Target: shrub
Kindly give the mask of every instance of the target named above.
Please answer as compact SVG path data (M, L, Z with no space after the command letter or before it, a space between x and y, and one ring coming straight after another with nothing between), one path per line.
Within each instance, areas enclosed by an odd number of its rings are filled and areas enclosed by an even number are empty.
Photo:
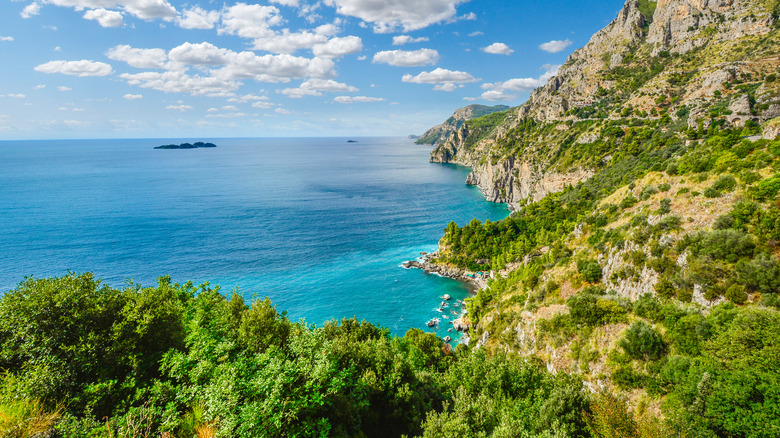
M744 286L739 284L733 284L727 289L725 293L725 297L731 302L735 304L742 304L746 301L747 297Z
M625 209L635 206L638 201L633 195L633 194L629 192L623 200L621 200L620 204L620 208Z
M597 261L593 260L585 260L577 263L578 272L579 272L584 280L590 283L597 283L601 281L602 271L601 267Z
M712 188L718 191L723 192L730 192L735 188L737 183L735 178L730 175L722 175L713 183Z
M721 196L722 194L721 192L717 190L712 187L707 187L703 192L704 196L708 198L716 198Z
M660 334L652 327L644 322L640 321L633 324L627 331L623 339L619 342L619 346L624 350L627 355L633 359L652 360L658 360L667 352L667 346Z

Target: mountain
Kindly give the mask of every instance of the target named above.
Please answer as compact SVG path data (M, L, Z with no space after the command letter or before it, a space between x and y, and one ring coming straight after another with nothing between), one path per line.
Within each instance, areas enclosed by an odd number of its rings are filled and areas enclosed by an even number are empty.
M515 212L500 222L449 223L435 253L425 263L456 278L492 278L467 304L468 315L457 322L468 330L471 351L484 349L495 354L515 354L527 361L539 361L550 373L580 375L591 392L614 396L615 406L629 406L635 414L659 419L654 433L640 433L636 418L625 423L637 429L623 436L770 436L780 432L759 427L763 414L772 416L766 424L780 424L768 390L750 391L746 388L772 387L780 375L780 368L762 360L775 354L770 339L780 339L780 81L779 0L665 0L656 2L628 0L615 19L572 55L546 85L533 91L525 105L466 121L431 152L431 162L455 163L472 167L467 182L479 186L489 201L510 203Z
M779 65L777 23L779 8L776 0L693 1L673 0L657 2L628 0L614 21L593 36L586 46L574 52L546 85L534 91L525 104L502 113L500 117L473 119L462 124L432 152L431 161L463 164L474 168L467 182L480 186L490 201L516 204L528 199L535 200L591 177L597 169L607 164L621 148L620 140L611 145L608 130L625 129L638 120L647 121L658 120L668 129L707 127L714 121L725 121L728 126L761 124L780 116L780 83L776 79Z
M418 144L438 144L445 140L465 122L465 121L497 112L508 110L510 107L503 105L489 106L473 104L455 111L453 115L443 123L426 131L416 142Z

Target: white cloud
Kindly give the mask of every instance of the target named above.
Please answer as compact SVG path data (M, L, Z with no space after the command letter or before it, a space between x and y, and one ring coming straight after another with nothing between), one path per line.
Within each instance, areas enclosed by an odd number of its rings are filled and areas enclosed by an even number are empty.
M131 15L144 20L148 20L161 19L167 21L171 21L177 17L177 10L165 0L46 0L47 3L62 7L71 7L78 11L85 9L97 9L104 8L121 9Z
M28 5L24 8L20 14L22 18L26 19L30 18L39 14L41 7L39 3L35 2Z
M41 84L37 85L33 88L37 90L43 89L47 86L44 84Z
M516 95L511 93L522 92L527 92L544 85L549 79L557 74L560 65L548 65L542 66L547 70L538 78L514 78L503 82L489 83L482 84L481 88L487 90L479 98L492 101L507 100L516 99ZM474 97L468 100L475 100Z
M292 53L298 50L310 48L318 44L326 43L329 38L325 35L319 34L307 31L292 33L286 28L280 33L267 38L258 38L254 40L253 48L256 50L262 50L274 53Z
M388 33L400 28L407 32L423 28L433 24L452 19L456 14L456 6L465 0L391 0L387 1L365 0L325 0L324 4L336 7L339 14L356 17L368 23L373 24L374 31L378 33Z
M198 6L194 6L187 10L183 10L176 20L179 27L186 29L212 29L219 20L220 15L219 11L208 11Z
M274 105L273 103L265 101L257 101L252 103L252 107L259 108L267 109L273 107Z
M405 67L431 65L436 64L439 58L439 54L436 50L425 48L413 51L391 50L393 51L381 51L375 54L373 58L373 63L384 63L392 65Z
M572 41L568 39L564 40L554 40L544 43L539 46L540 49L550 53L557 53L562 51L571 45Z
M167 56L170 60L182 64L191 65L206 66L227 65L236 53L227 49L219 48L208 42L204 42L195 44L187 42L170 50Z
M268 0L272 3L274 3L286 6L293 7L298 7L299 5L299 0Z
M234 112L232 113L212 114L208 114L204 117L211 118L236 118L245 117L249 116L249 114L238 112Z
M345 37L341 37L333 38L325 43L316 45L312 47L312 52L316 57L325 58L337 58L349 54L356 53L362 50L362 40L356 36L347 36Z
M333 80L315 79L311 79L304 82L297 88L289 88L281 90L280 93L292 98L300 98L306 96L321 96L323 91L328 92L355 92L359 91L358 88L342 83L337 82Z
M444 83L446 84L441 84L435 85L433 89L437 91L443 91L450 92L454 91L459 87L452 83Z
M468 34L469 37L473 37L483 35L485 34L481 31L476 31Z
M119 76L127 81L130 84L165 92L182 93L187 93L194 95L226 96L238 89L241 84L237 81L212 77L191 76L181 71L168 71L164 72L145 72L133 74L123 74Z
M384 98L380 98L363 96L338 96L333 99L334 102L345 104L358 103L380 102L385 100Z
M65 86L58 86L57 89L62 92L71 91L72 89L72 88Z
M481 49L484 52L492 54L509 55L515 51L504 43L497 42Z
M423 72L415 76L407 74L402 77L403 82L423 84L435 84L458 83L465 83L474 82L478 80L468 73L460 71L453 71L446 69L438 68L430 72Z
M194 109L193 108L193 107L189 105L179 104L181 105L170 105L166 106L166 109L169 110L181 111L183 112Z
M14 37L10 36L0 36L0 41L5 42L10 42L14 41Z
M238 109L236 106L232 105L226 105L221 107L221 109L225 111L238 111Z
M222 25L218 30L218 34L228 34L235 35L246 38L268 38L273 37L275 33L270 27L281 25L283 20L279 13L278 7L270 6L264 6L256 4L250 5L243 3L238 3L230 7L224 9L222 13Z
M292 79L309 77L318 78L331 77L335 75L334 69L335 65L330 59L316 58L310 59L287 54L273 55L268 54L259 56L252 52L242 52L235 55L230 64L213 72L215 77L230 79L253 79L257 81L274 83L283 82L288 82Z
M168 57L165 51L159 48L151 49L145 49L133 48L128 45L119 45L110 49L106 52L106 56L110 59L125 62L133 67L140 68L165 68Z
M143 98L144 97L140 94L125 94L123 97L124 99L129 100L138 100Z
M276 113L281 114L291 114L291 111L287 110L283 108L277 108L275 111Z
M11 98L23 99L27 97L26 96L25 94L18 93L16 94L8 94L7 96Z
M107 10L107 9L100 8L98 9L87 10L82 18L90 20L96 20L103 27L117 27L121 26L123 22L123 18L121 12Z
M90 76L105 76L110 75L113 71L112 67L108 64L89 60L71 61L55 60L39 65L34 68L35 71L46 73L58 73L83 77Z
M412 43L422 42L429 41L429 37L423 37L413 38L408 35L399 35L393 37L392 42L393 45L402 45Z
M252 101L264 101L269 100L268 96L260 96L251 94L247 94L242 96L232 97L227 101L231 102L240 103L244 103Z

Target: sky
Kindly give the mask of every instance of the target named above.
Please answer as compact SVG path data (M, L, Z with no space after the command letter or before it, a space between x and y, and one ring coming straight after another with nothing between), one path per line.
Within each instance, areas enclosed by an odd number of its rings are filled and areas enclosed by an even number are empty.
M593 33L610 23L622 6L623 0L548 0L543 2L520 0L265 0L261 1L93 0L11 0L0 3L0 56L4 61L0 73L0 139L299 137L340 136L402 136L421 133L449 117L457 109L473 103L518 106L527 100L530 90L544 83L574 50L585 45Z

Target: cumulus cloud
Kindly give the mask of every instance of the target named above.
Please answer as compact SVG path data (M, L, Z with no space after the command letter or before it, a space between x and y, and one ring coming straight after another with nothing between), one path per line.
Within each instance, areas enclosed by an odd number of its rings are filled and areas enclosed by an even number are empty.
M58 86L57 89L62 92L71 91L72 89L72 88L65 86Z
M21 17L26 19L30 18L39 14L40 12L41 7L39 3L34 2L28 5L24 8L20 14Z
M5 42L10 42L14 41L14 37L10 36L0 36L0 41Z
M542 50L551 53L557 53L562 51L571 45L572 41L568 39L564 40L553 40L542 44L538 47Z
M348 36L344 37L339 37L331 39L325 43L316 45L312 47L312 52L316 57L323 58L336 58L361 51L362 49L362 40L356 36Z
M129 100L136 100L141 99L144 97L140 94L125 94L123 97L124 99Z
M433 89L437 91L441 91L450 92L455 91L458 87L458 86L452 83L446 83L444 84L439 84L435 85Z
M260 96L252 94L248 94L241 96L235 96L228 99L229 102L243 103L257 101L265 101L269 100L269 97L264 95Z
M110 75L113 71L112 67L108 64L89 60L69 61L58 60L40 64L33 69L36 71L46 73L58 73L83 77L90 76L105 76Z
M441 68L438 68L430 72L423 72L415 76L407 74L402 77L403 82L423 84L430 84L465 83L474 82L478 80L470 74L462 71L453 71Z
M161 19L167 21L171 21L177 17L177 10L165 0L46 0L47 3L62 7L71 7L78 11L85 9L99 9L103 8L120 9L131 15L144 20L148 20Z
M517 98L515 93L522 92L527 92L544 85L549 79L557 74L560 65L545 65L546 72L538 78L514 78L506 81L493 83L484 83L481 88L487 90L479 98L492 101L507 100L511 100ZM476 100L476 98L470 98L467 100Z
M126 80L129 84L165 92L180 93L187 93L193 95L228 96L242 85L238 81L213 77L191 76L181 71L166 71L164 72L145 72L133 74L121 74L120 77Z
M334 102L345 104L360 103L378 102L386 100L384 98L380 98L363 96L338 96L333 99Z
M182 105L170 105L166 106L166 109L169 110L180 111L184 112L190 110L194 109L193 108L192 106L188 105L180 104Z
M286 6L293 7L298 7L299 5L299 0L268 0L272 3L274 3Z
M187 65L204 66L226 65L235 54L235 53L227 49L219 48L208 42L204 42L195 44L187 42L170 50L167 56L171 61Z
M487 53L492 54L509 55L515 51L504 43L497 42L481 49L483 51Z
M429 37L423 37L413 38L408 35L399 35L393 37L392 42L393 45L402 45L411 43L424 42L429 41Z
M252 52L242 52L235 55L229 64L219 70L213 71L216 77L231 79L252 79L263 82L288 82L292 79L309 77L316 78L325 78L334 76L335 64L330 59L316 58L310 59L287 54L273 55L268 54L259 56Z
M275 55L269 54L260 56L253 52L247 51L238 53L204 42L202 43L185 43L167 52L161 49L139 49L124 45L114 47L106 53L110 58L127 62L131 65L146 68L163 68L167 70L163 72L148 71L139 73L119 75L130 84L167 92L182 92L196 95L229 96L241 85L240 79L251 79L256 81L277 83L306 78L328 79L335 76L335 64L330 58L307 58L284 54ZM198 68L202 74L193 76L187 72L190 66ZM218 67L206 71L205 67Z
M168 57L166 53L163 49L156 48L152 49L146 49L134 48L128 45L119 45L110 49L106 52L106 56L110 59L125 62L132 67L141 68L157 68L155 69L165 68Z
M309 31L297 32L291 32L286 28L280 33L267 38L258 38L254 40L253 48L256 50L262 50L274 53L292 53L298 50L311 48L316 45L328 42L328 36Z
M183 10L176 20L178 26L185 29L212 29L219 20L220 16L219 11L208 11L198 6L195 6L187 10Z
M392 65L405 67L431 65L436 64L439 58L439 53L435 50L426 48L413 51L391 50L393 51L381 51L375 54L373 58L373 63L384 63Z
M83 19L95 20L103 27L117 27L121 26L123 22L123 18L121 12L107 10L102 8L89 10L83 15Z
M273 37L275 33L272 27L277 26L283 23L283 19L279 14L278 8L271 6L266 6L255 4L250 5L243 3L238 3L230 7L224 9L222 13L222 25L218 30L218 34L225 34L236 35L245 38L268 38Z
M355 92L359 91L358 88L329 79L309 79L301 84L298 88L289 88L281 90L280 93L292 98L301 98L305 96L321 96L323 91L326 92Z
M423 28L433 24L452 19L456 16L456 6L465 0L391 0L387 1L365 0L325 0L325 4L336 8L339 14L356 17L373 25L373 30L378 33L389 33L399 28L406 32Z

